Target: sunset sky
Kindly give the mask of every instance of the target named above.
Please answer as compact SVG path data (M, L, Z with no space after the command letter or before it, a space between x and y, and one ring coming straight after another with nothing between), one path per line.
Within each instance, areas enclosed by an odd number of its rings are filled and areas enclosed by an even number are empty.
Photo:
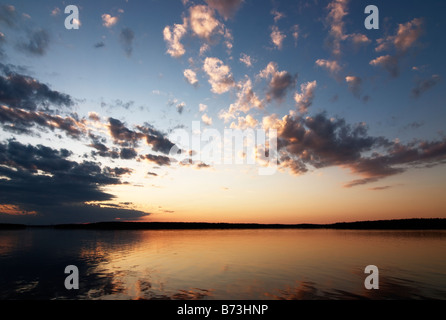
M352 0L175 0L31 1L13 0L0 2L0 223L50 224L107 221L161 221L287 223L327 223L345 221L409 218L446 218L446 81L445 2L441 0L425 1L372 1L379 8L379 29L366 30L364 8L372 2ZM211 129L224 135L224 129L276 129L278 134L277 171L269 175L258 174L266 160L258 157L255 164L214 164L200 157L200 152L175 141L175 132L202 133ZM76 5L79 11L78 29L65 29L65 6ZM199 161L183 162L169 151L176 146ZM240 153L235 155L243 162L247 156Z

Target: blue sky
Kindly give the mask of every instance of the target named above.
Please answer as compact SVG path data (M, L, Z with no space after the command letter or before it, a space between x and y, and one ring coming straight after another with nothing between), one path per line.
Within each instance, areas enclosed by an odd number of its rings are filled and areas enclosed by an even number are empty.
M390 212L388 218L402 215L400 197L405 194L417 194L422 201L436 202L432 210L420 214L445 215L443 200L424 196L433 186L444 189L444 184L436 179L444 175L445 145L446 93L444 89L446 44L442 40L446 29L443 13L446 7L443 1L374 1L379 10L380 25L378 30L367 30L364 25L366 1L333 0L329 1L178 0L158 1L77 1L68 3L79 7L79 30L67 30L64 26L66 1L2 1L0 12L0 42L3 87L0 91L2 110L0 137L6 151L4 159L14 156L10 148L46 146L54 150L69 149L70 156L57 155L74 166L94 163L108 174L107 168L127 168L126 174L114 174L117 183L91 182L98 194L60 205L99 209L104 215L60 218L44 206L18 199L13 203L1 198L5 220L79 221L103 219L109 209L111 219L138 219L218 221L227 217L210 215L221 197L228 197L226 211L236 211L239 221L257 221L253 213L259 206L249 193L252 179L256 180L256 194L271 200L268 210L274 211L273 203L289 201L278 222L310 222L328 219L324 205L313 215L298 215L310 206L291 205L292 200L270 193L270 183L301 191L302 185L311 185L312 197L342 193L342 200L350 199L348 193L359 189L367 204L377 193L386 194L388 204L376 207L377 213ZM205 164L196 170L171 164L158 165L167 154L146 141L147 130L155 130L158 144L169 142L169 133L176 128L191 130L193 121L201 121L202 127L222 131L226 128L279 130L280 173L260 182L247 168L220 168ZM31 93L29 100L35 99L35 107L25 106L19 88L11 79L12 75L22 79L24 87L33 87L26 79L33 79L50 89L41 96ZM34 119L38 117L60 116L73 125L68 129L54 125L54 117L43 125ZM416 183L410 175L415 172L432 183L414 190L405 190ZM1 164L7 169L31 170L22 163L9 159ZM28 172L35 179L54 174L41 167L35 172ZM337 203L338 212L359 210L344 201ZM9 191L15 177L5 173L3 177ZM190 188L182 193L177 187L188 180ZM122 152L123 148L130 156L111 156L111 151ZM276 221L265 212L260 221ZM332 189L325 190L328 181L335 181ZM359 218L339 215L335 220ZM207 185L216 190L206 196ZM305 132L305 141L300 139L299 132ZM194 194L194 182L201 184ZM68 95L68 102L58 95ZM208 196L206 204L199 201Z

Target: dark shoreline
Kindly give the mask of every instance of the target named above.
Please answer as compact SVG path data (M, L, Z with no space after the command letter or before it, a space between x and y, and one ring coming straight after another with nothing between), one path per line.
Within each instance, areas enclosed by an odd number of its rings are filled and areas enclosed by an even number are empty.
M51 228L61 230L218 230L241 229L247 229L251 230L258 229L323 229L346 230L446 230L446 219L439 219L410 219L388 220L345 222L330 224L261 224L217 223L190 223L146 222L105 222L85 224L68 224L41 226L31 226L15 224L0 224L0 230L20 230L32 228Z

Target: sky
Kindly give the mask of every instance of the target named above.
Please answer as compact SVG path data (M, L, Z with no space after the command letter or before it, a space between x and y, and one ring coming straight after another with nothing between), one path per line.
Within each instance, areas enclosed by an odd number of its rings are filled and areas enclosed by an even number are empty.
M366 27L368 1L336 0L203 0L173 0L41 1L1 0L0 5L0 223L52 224L109 221L159 221L261 223L328 223L348 221L411 218L446 218L446 132L446 84L445 1L374 1L376 19L368 20L375 28ZM245 134L245 148L239 148L230 134Z

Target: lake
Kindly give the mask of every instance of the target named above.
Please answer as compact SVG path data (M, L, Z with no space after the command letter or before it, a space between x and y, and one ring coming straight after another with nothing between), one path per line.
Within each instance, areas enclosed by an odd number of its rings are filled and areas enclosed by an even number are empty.
M103 231L81 230L59 230L48 228L31 228L23 230L0 231L0 299L32 299L127 300L131 299L240 300L272 300L283 299L296 300L337 299L446 299L446 231L403 231L311 230L288 229L282 230L183 230ZM369 264L379 267L379 290L367 290L364 286L365 275L364 270ZM79 271L79 290L67 290L64 285L67 276L64 272L67 265L76 265Z

